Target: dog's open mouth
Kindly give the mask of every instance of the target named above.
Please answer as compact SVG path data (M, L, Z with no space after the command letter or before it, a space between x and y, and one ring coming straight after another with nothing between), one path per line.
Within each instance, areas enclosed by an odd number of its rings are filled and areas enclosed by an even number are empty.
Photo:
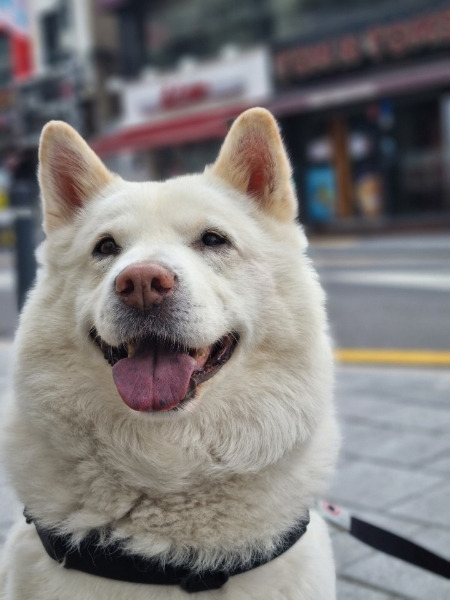
M138 411L168 411L176 408L194 397L196 387L216 374L232 355L238 340L237 334L229 333L210 346L199 349L182 349L152 336L128 342L117 347L110 346L104 342L93 327L89 333L92 339L102 351L106 360L112 367L114 382L123 401L131 408Z

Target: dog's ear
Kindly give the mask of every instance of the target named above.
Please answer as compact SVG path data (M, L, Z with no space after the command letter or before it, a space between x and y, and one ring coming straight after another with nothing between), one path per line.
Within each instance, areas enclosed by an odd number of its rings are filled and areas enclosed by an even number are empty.
M97 194L114 179L114 175L110 173L100 159L75 130L66 123L59 121L51 121L43 129L40 142L39 153L39 179L43 202L44 224L44 230L48 233L69 222L86 201Z
M242 113L233 124L223 144L218 157L212 168L213 173L226 181L240 191L254 198L262 209L272 214L281 221L293 220L297 214L297 202L291 179L291 167L280 136L277 124L270 112L262 108L253 108Z

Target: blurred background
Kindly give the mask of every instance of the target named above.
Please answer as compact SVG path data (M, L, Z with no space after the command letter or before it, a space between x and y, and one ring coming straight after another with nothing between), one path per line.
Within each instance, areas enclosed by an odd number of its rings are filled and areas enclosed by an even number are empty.
M450 1L434 0L51 0L0 0L0 374L1 392L9 379L12 339L25 295L35 275L34 248L42 238L36 180L38 139L43 125L52 118L70 122L89 142L110 168L130 180L160 179L201 169L214 159L232 120L243 110L255 105L266 106L277 117L293 166L293 175L299 198L300 219L310 237L310 252L328 294L328 309L338 358L337 395L344 436L342 459L329 496L361 515L447 555L450 544L450 513L448 504L450 457L450 104ZM450 597L442 579L371 551L343 534L334 534L341 599L387 600L391 598L442 599ZM10 489L0 475L0 500L9 502ZM0 516L0 540L10 520L6 510Z
M112 168L133 179L163 178L187 171L194 171L213 160L231 119L247 107L258 104L268 107L278 117L293 164L302 218L311 231L357 231L450 223L450 2L435 0L298 0L78 0L0 0L0 170L1 207L9 206L11 178L35 177L37 143L42 126L50 119L62 119L75 126Z

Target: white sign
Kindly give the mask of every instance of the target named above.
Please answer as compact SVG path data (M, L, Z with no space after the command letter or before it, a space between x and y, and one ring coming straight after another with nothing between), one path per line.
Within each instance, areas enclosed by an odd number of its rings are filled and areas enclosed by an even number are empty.
M258 103L268 98L272 90L271 84L269 56L266 49L258 48L226 59L190 66L189 70L180 70L144 78L134 83L126 84L121 92L124 117L121 125L127 126L155 121L174 115L197 111L201 108L220 106L239 101L246 103Z

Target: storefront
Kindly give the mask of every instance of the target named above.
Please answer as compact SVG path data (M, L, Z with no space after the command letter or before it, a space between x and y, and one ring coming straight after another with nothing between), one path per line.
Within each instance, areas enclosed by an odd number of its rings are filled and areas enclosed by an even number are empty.
M112 169L131 179L162 179L178 174L197 171L213 161L228 130L230 121L249 106L266 102L272 91L269 67L269 55L266 49L258 48L247 52L224 56L221 60L192 64L187 63L175 72L148 75L135 82L124 85L116 84L122 109L122 117L114 132L93 141L93 147Z
M11 220L8 211L11 202L10 195L11 179L15 176L11 172L18 162L17 149L17 116L16 112L17 98L17 85L31 76L34 68L28 16L25 3L8 0L3 0L0 4L0 248L12 245L14 240L13 232L10 226Z
M324 40L292 44L274 51L274 70L279 93L269 107L280 118L284 136L294 163L294 173L300 194L302 221L317 227L339 224L345 226L384 225L396 222L425 222L450 217L450 94L450 8L410 15Z

